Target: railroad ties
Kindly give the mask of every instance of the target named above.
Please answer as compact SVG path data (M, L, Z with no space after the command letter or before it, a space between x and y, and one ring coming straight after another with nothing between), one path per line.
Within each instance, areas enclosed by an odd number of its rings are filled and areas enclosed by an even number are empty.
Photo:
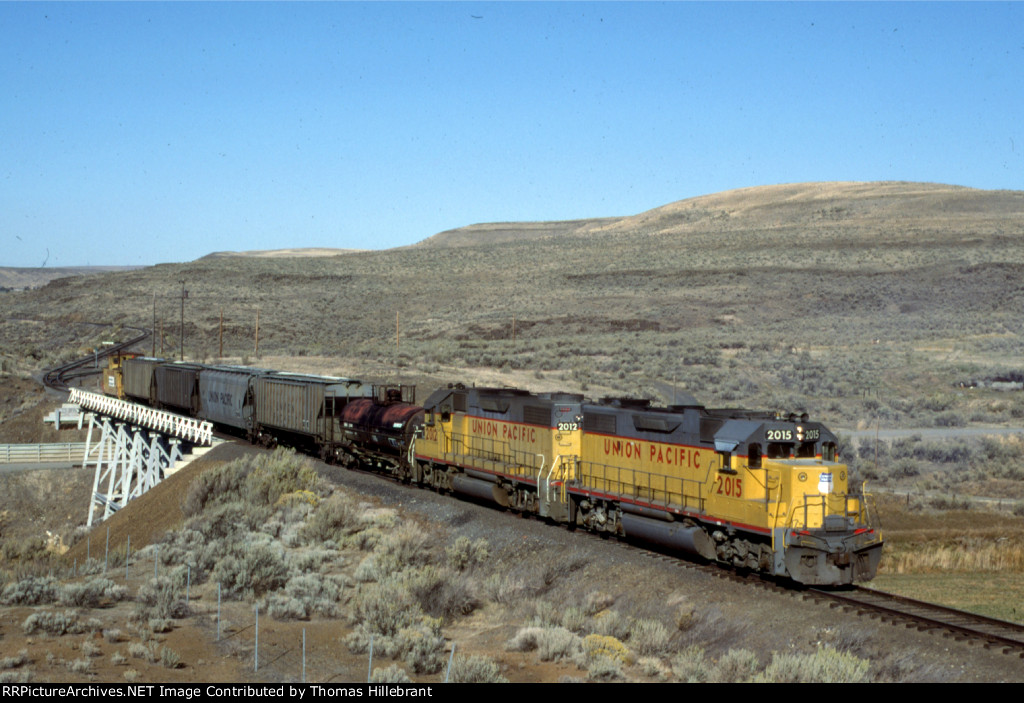
M212 423L144 406L72 387L68 401L92 412L82 468L95 467L88 525L108 517L133 499L149 490L173 471L176 463L195 445L210 446L213 440ZM100 435L94 441L94 431ZM97 516L97 507L103 512Z
M1000 620L952 608L938 604L925 602L894 594L875 590L862 586L858 586L851 590L839 592L820 589L809 589L808 593L831 604L849 608L862 615L880 618L893 624L900 624L922 631L936 631L952 637L981 643L985 648L1000 649L1003 653L1024 658L1024 625Z

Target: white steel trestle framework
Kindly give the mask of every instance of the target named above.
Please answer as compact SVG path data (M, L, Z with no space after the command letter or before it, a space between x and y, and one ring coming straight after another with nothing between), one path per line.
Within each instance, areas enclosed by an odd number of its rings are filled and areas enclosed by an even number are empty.
M212 443L212 423L135 404L100 394L71 388L69 401L93 412L86 444L83 468L95 467L88 525L92 525L95 519L102 520L160 482L182 456L181 447L182 440L195 444L208 445ZM94 429L99 430L100 436L94 443L93 436ZM97 506L103 510L102 516L96 517Z

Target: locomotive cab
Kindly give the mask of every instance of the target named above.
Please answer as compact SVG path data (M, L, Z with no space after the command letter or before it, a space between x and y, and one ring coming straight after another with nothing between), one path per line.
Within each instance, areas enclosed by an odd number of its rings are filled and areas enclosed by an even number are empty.
M127 360L136 358L138 354L119 352L108 357L108 365L104 368L102 372L100 389L102 393L120 399L125 399L125 395L123 379L123 362Z
M770 571L807 584L838 585L870 579L876 571L882 548L882 534L873 523L864 493L850 489L848 467L839 461L836 437L821 424L808 422L806 416L762 423L755 428L745 421L740 428L728 422L716 437L716 447L724 457L719 482L727 485L729 473L735 474L734 483L745 475L748 485L734 488L733 493L743 493L744 502L759 501L763 524L768 528L774 557ZM743 516L737 515L741 520L752 517L749 506ZM735 430L740 430L747 436L739 442ZM723 510L729 512L728 501L723 501Z

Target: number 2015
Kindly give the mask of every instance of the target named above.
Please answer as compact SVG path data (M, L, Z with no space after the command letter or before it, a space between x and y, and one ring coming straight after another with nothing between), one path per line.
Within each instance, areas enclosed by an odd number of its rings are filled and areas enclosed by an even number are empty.
M742 493L742 478L738 477L726 477L718 476L716 480L717 486L717 494L733 497L741 497Z

